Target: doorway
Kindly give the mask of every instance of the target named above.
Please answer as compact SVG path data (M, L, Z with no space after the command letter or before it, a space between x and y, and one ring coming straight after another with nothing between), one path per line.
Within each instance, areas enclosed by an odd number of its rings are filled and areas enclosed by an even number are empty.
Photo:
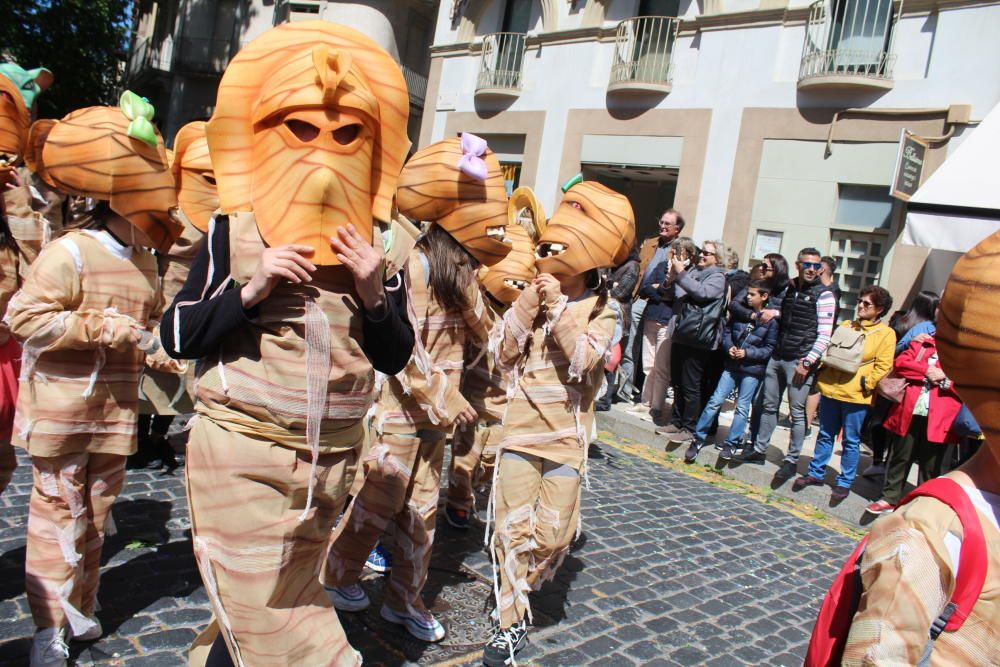
M631 203L635 217L637 241L657 235L659 230L659 218L663 211L673 206L679 170L674 168L654 168L624 165L605 165L584 163L581 168L585 179L594 180L627 197Z

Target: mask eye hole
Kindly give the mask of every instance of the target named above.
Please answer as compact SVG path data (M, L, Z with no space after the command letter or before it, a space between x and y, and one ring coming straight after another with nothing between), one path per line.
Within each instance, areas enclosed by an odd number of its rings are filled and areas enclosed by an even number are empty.
M216 179L213 174L206 173L202 175L203 179L210 185L213 186L217 185Z
M0 98L1 98L9 102L13 102L14 101L12 96L6 91L0 91Z
M572 207L579 210L583 210L583 209L582 205L578 202L574 201L569 201L568 204Z
M359 135L361 131L361 125L356 123L340 127L333 131L333 137L336 142L341 145L348 145L354 141Z
M311 142L319 136L320 129L308 122L296 119L288 119L284 121L285 126L301 141L306 142Z

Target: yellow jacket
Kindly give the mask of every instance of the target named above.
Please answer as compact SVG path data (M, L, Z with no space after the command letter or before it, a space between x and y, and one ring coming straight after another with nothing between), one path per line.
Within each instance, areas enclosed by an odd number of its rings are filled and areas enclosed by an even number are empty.
M817 385L822 395L828 398L850 403L866 404L871 403L877 384L893 367L896 338L895 333L890 327L880 321L876 322L864 322L856 320L842 322L841 327L851 327L859 331L863 329L866 333L862 364L858 371L853 374L829 367L824 367L819 374Z

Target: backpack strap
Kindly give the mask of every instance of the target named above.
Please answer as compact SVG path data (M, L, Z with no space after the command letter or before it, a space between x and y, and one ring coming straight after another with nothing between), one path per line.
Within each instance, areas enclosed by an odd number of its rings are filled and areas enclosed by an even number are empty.
M929 665L934 642L944 631L956 631L961 627L971 612L982 591L986 579L988 556L982 526L976 509L965 490L953 479L941 477L930 480L914 490L901 501L900 506L919 497L931 497L947 505L955 512L963 527L963 537L959 559L958 572L951 597L940 614L933 622L929 631L928 640L918 665Z

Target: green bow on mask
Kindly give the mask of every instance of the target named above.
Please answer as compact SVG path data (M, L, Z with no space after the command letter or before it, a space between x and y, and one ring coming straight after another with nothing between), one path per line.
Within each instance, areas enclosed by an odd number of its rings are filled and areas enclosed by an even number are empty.
M154 107L147 99L129 91L124 91L120 97L119 106L123 114L131 121L127 129L128 136L142 141L153 147L157 145L158 138L155 128L151 122L154 115Z

